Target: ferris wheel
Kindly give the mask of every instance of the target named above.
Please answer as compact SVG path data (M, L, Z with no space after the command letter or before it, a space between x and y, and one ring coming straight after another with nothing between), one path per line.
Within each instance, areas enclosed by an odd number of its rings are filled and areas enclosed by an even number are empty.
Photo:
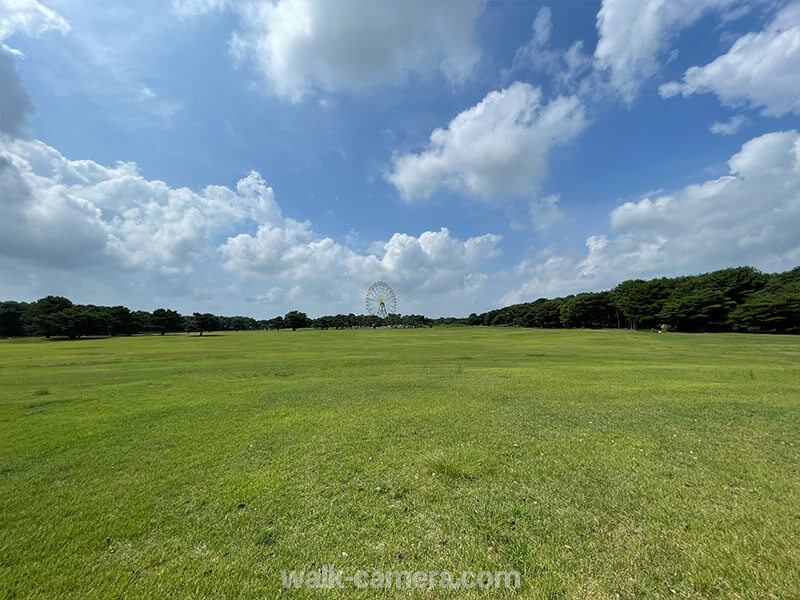
M388 315L397 313L397 298L393 289L385 282L379 281L372 284L367 291L365 300L366 310L367 314L384 318Z

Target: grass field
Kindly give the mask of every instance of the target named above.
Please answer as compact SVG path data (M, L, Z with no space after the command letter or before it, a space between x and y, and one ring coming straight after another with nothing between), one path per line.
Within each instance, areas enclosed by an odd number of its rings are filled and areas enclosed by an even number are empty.
M800 337L466 328L437 328L425 330L289 331L52 341L0 340L0 598L169 598L374 597L376 590L282 590L280 571L334 564L348 574L358 570L519 570L520 590L399 590L379 596L562 598L800 598Z

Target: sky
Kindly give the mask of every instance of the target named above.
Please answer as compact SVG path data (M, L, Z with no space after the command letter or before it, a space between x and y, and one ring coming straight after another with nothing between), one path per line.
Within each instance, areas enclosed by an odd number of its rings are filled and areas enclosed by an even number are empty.
M582 0L518 1L212 0L136 1L0 0L0 298L31 301L48 294L65 295L75 302L268 318L297 308L311 315L363 312L365 291L373 281L386 281L396 290L399 312L458 317L521 301L611 288L622 280L688 274L747 264L772 273L800 263L800 0Z

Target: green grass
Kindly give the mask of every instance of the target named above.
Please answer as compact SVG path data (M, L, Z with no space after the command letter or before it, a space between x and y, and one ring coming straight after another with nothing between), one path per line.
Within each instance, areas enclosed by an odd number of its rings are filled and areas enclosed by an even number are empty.
M0 349L0 598L164 598L375 597L375 590L282 591L280 571L333 563L344 570L519 570L523 587L516 591L391 591L380 596L572 598L799 598L800 589L800 337L464 328L438 328L429 330L253 332L201 337L180 335L71 341L5 340Z

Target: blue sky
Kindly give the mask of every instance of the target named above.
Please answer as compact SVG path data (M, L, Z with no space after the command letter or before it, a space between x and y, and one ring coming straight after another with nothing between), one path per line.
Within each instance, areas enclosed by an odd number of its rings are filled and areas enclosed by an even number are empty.
M0 131L0 183L3 298L29 300L56 292L76 301L266 317L296 308L310 313L360 312L365 288L376 279L394 285L402 312L460 316L517 301L611 287L625 278L681 274L749 263L770 272L800 264L800 144L796 130L800 113L800 3L764 0L492 2L333 3L328 0L192 0L132 3L0 0Z

